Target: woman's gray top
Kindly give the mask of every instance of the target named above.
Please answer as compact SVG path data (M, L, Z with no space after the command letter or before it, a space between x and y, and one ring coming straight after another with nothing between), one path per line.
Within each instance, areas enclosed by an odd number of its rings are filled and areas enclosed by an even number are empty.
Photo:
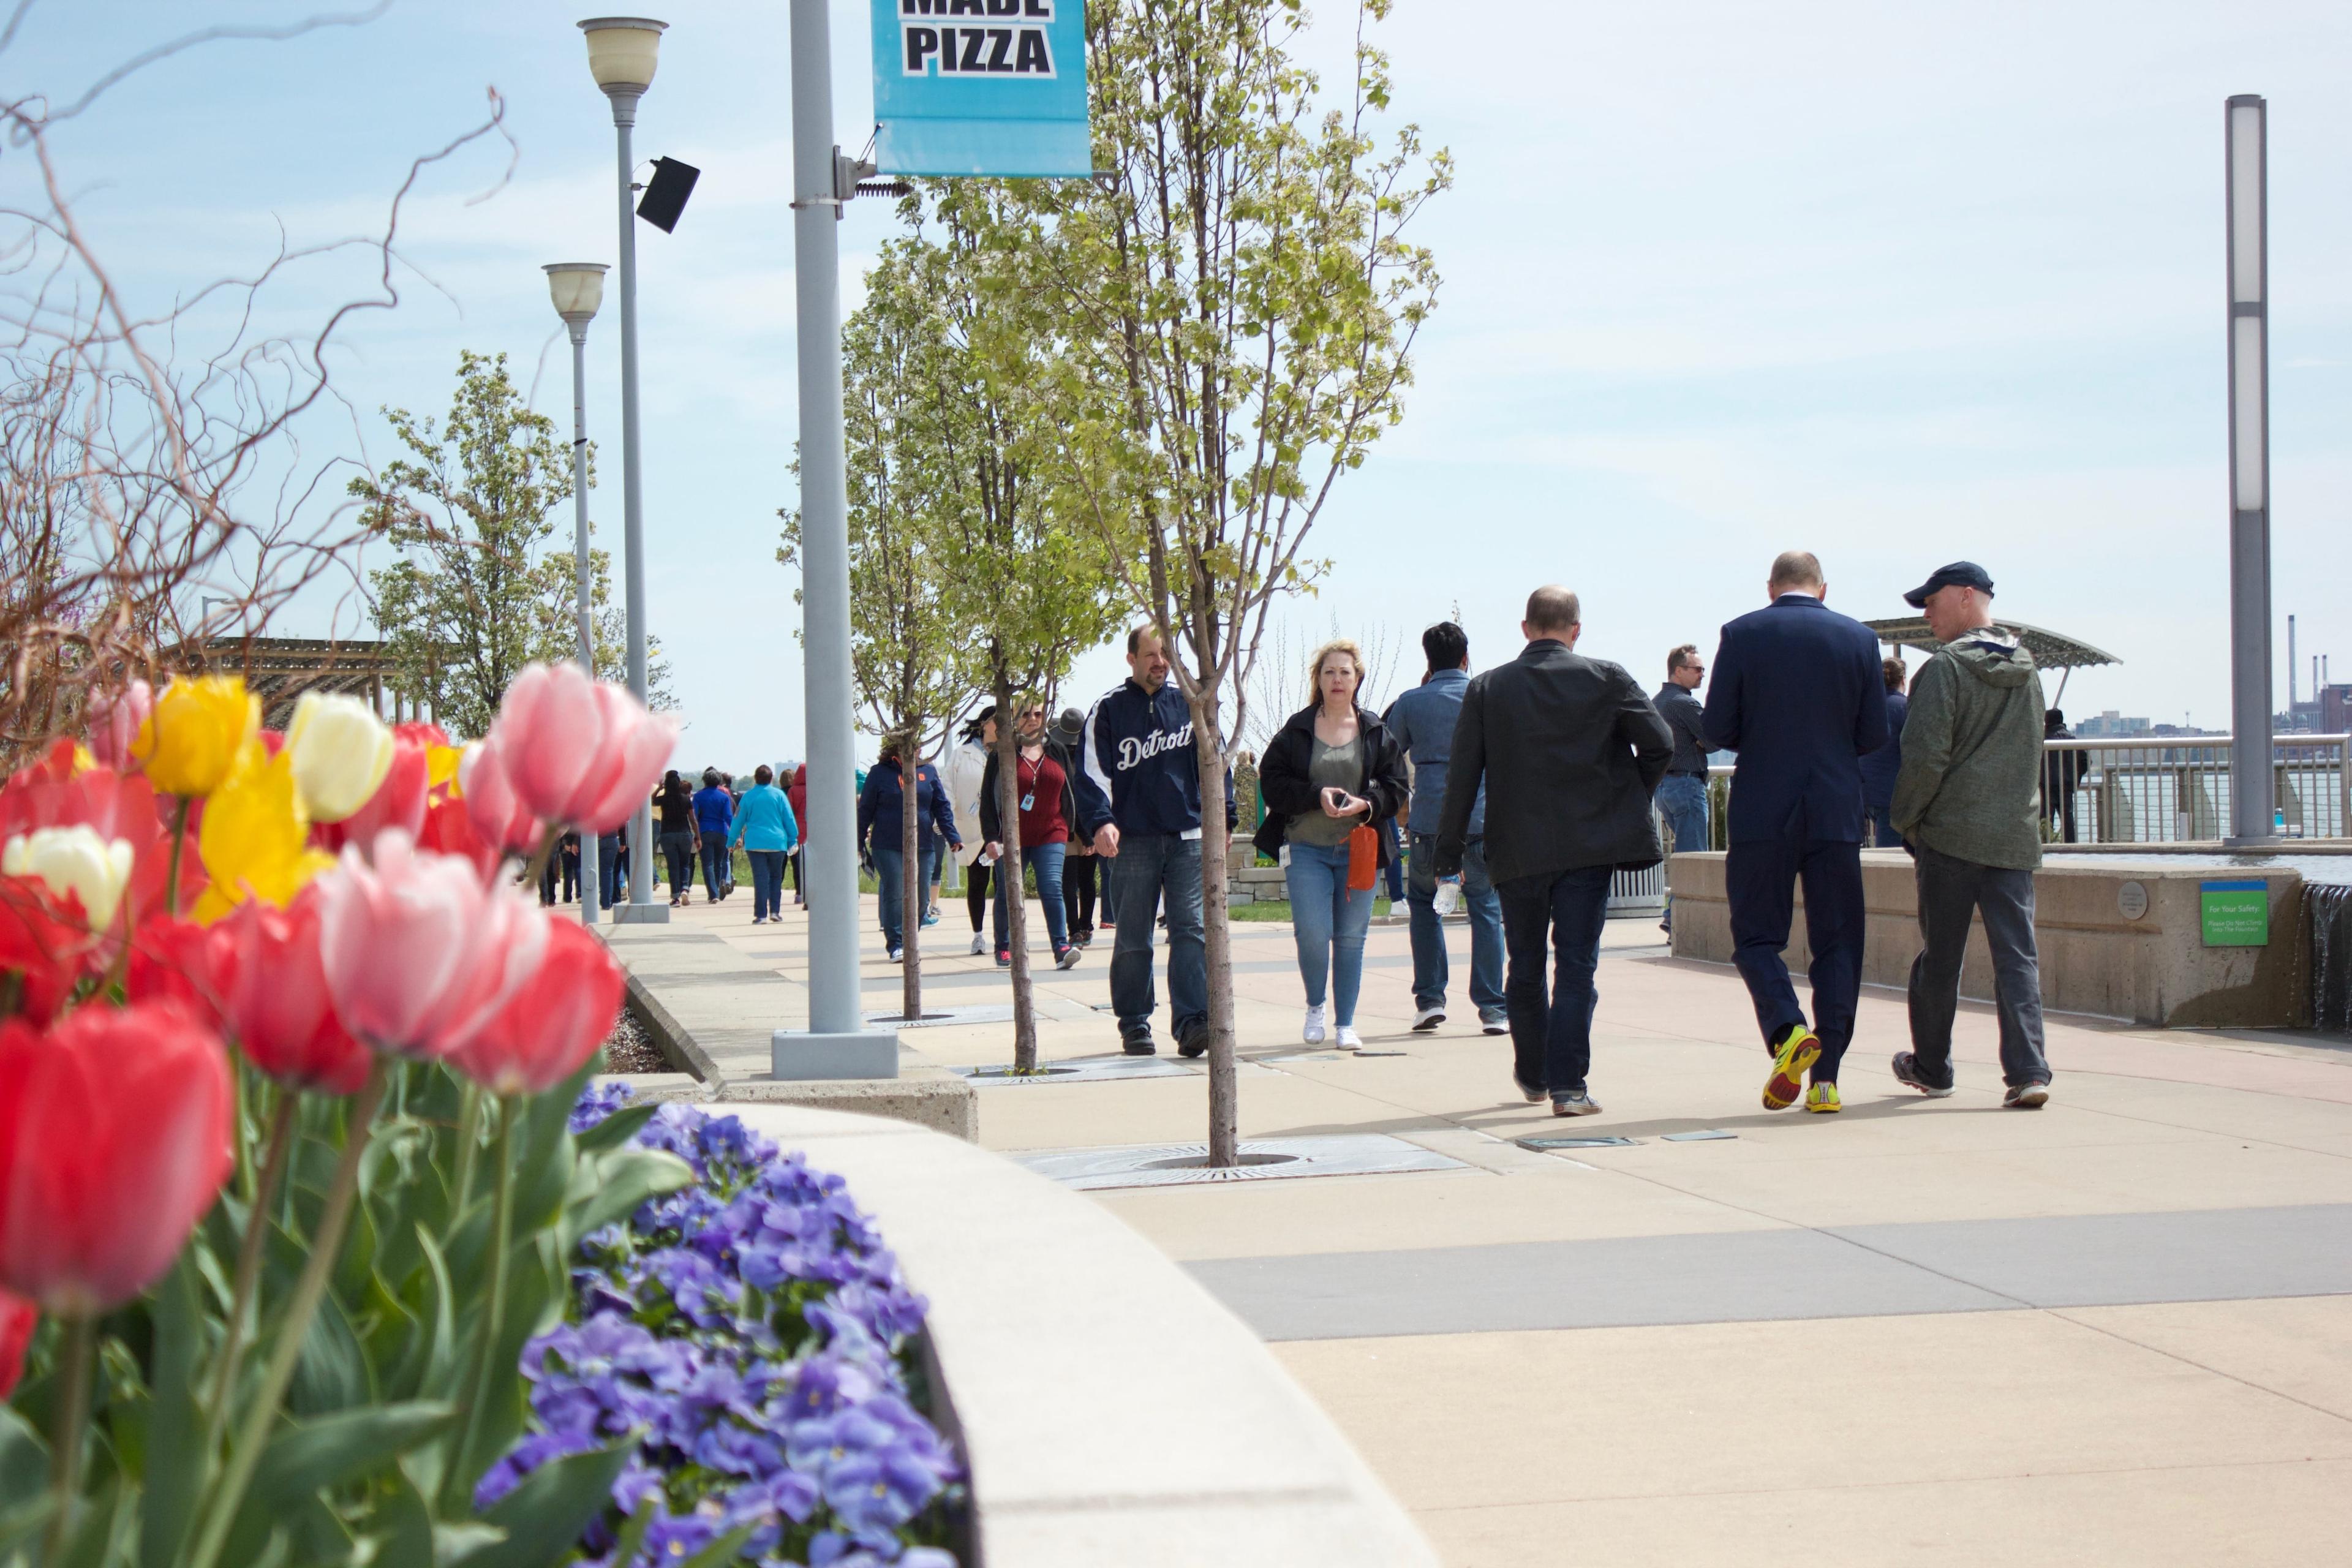
M1342 746L1329 746L1318 736L1313 739L1309 779L1319 797L1325 787L1338 787L1355 795L1362 782L1362 738L1360 732ZM1354 828L1365 820L1360 814L1344 818L1332 818L1318 806L1294 817L1286 835L1290 841L1329 847L1344 844Z

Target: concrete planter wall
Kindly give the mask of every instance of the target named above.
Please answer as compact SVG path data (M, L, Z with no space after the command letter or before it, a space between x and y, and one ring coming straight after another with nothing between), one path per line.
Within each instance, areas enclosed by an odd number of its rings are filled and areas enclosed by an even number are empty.
M2307 940L2299 873L2289 869L2164 868L2046 863L2036 875L2036 928L2044 1006L2164 1026L2295 1027L2308 1025ZM1863 853L1867 922L1864 980L1872 984L1904 986L1919 947L1913 863L1901 850L1874 850ZM1675 956L1728 963L1734 956L1725 885L1725 853L1677 854L1669 861ZM2216 877L2268 883L2271 942L2260 949L2204 946L2199 884ZM1960 989L1971 999L1992 999L1992 973L1980 920L1972 931ZM1793 972L1808 963L1801 892L1787 955ZM2147 907L2136 919L2127 915L2126 882L2144 891Z

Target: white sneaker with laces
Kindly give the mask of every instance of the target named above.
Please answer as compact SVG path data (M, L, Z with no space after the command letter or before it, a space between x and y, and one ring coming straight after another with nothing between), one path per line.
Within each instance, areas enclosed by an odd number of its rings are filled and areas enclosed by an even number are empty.
M1446 1014L1443 1006L1426 1006L1419 1009L1411 1026L1412 1032L1428 1032L1434 1029L1437 1025L1444 1021Z
M982 955L986 952L984 933L975 932L972 937L969 950L971 955Z
M1326 1019L1326 1006L1314 1005L1306 1010L1302 1029L1302 1039L1307 1045L1322 1045L1327 1038Z
M1362 1040L1352 1026L1339 1026L1336 1035L1336 1044L1339 1048L1352 1051L1361 1049Z

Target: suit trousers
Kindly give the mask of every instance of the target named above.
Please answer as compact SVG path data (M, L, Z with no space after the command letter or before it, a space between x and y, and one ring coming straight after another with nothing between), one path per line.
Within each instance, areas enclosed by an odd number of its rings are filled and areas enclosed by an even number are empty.
M1809 839L1737 840L1728 847L1727 879L1735 963L1747 985L1767 1045L1788 1026L1806 1021L1782 954L1792 925L1795 885L1801 879L1805 896L1814 1028L1822 1048L1811 1074L1815 1081L1834 1082L1854 1027L1863 963L1865 914L1857 842Z

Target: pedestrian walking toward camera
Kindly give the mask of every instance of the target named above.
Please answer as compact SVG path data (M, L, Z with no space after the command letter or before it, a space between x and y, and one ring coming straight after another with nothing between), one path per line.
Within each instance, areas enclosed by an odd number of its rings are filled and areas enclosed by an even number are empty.
M1063 762L1047 743L1044 709L1034 705L1022 710L1016 722L1015 789L1019 825L1018 863L1009 858L999 801L1000 755L992 751L986 759L979 801L979 812L987 854L998 868L993 921L994 952L998 968L1012 967L1009 899L1023 897L1024 868L1034 875L1057 969L1074 968L1083 955L1068 938L1062 881L1067 845L1077 813L1075 791Z
M1907 986L1912 1049L1894 1057L1896 1079L1934 1099L1952 1093L1951 1037L1971 917L1980 915L1992 958L2006 1107L2034 1110L2046 1102L2052 1074L2045 1056L2034 918L2034 873L2042 858L2043 690L2031 655L2015 637L1991 625L1992 580L1979 565L1961 561L1941 568L1905 598L1925 612L1938 647L1912 685L1902 766L1894 795L1893 820L1916 857L1916 902L1923 945Z
M1427 628L1421 637L1428 669L1421 683L1395 699L1384 718L1392 737L1412 763L1407 892L1416 1014L1411 1027L1427 1033L1445 1020L1451 962L1445 942L1435 851L1456 725L1470 678L1467 637L1462 627L1448 620ZM1485 1034L1497 1037L1509 1031L1505 993L1505 942L1501 907L1489 878L1485 851L1485 795L1482 787L1471 808L1460 875L1446 881L1445 902L1457 902L1467 914L1471 938L1470 1000Z
M858 799L857 846L871 859L877 877L880 924L889 963L904 961L904 881L902 753L912 747L893 736L882 742L880 759L866 775ZM941 853L963 847L944 784L933 764L918 763L915 768L919 887L927 889Z
M1291 904L1296 950L1307 1002L1301 1038L1310 1046L1330 1041L1344 1050L1361 1048L1354 1019L1361 982L1363 951L1380 869L1391 861L1390 840L1380 829L1406 806L1411 788L1402 752L1382 721L1357 704L1364 671L1361 650L1344 638L1323 646L1310 663L1310 704L1290 717L1268 744L1260 763L1259 784L1268 808L1254 841L1258 852L1282 859Z
M1506 997L1514 1048L1514 1085L1530 1104L1549 1098L1556 1116L1585 1115L1601 1109L1589 1095L1591 1027L1597 1004L1596 972L1611 879L1618 869L1655 866L1662 858L1652 814L1652 795L1674 752L1671 733L1629 671L1572 651L1581 631L1578 596L1551 584L1530 595L1521 629L1528 643L1517 659L1470 679L1454 737L1435 851L1437 874L1452 876L1464 868L1474 807L1484 786L1486 864L1501 905L1509 959ZM1546 988L1546 950L1556 951L1556 974Z
M1130 678L1095 703L1085 726L1080 771L1075 784L1080 831L1107 863L1111 878L1108 903L1118 918L1109 985L1123 1050L1131 1055L1155 1055L1150 1022L1157 1004L1151 957L1155 914L1165 894L1169 984L1173 1031L1180 1055L1194 1058L1208 1051L1210 1037L1202 910L1200 773L1190 707L1172 681L1160 635L1139 626L1126 639ZM1225 781L1227 821L1232 819L1231 778Z
M773 784L774 772L763 763L754 770L752 785L745 791L734 817L729 844L743 846L752 871L754 893L752 924L781 921L783 861L798 842L789 799Z
M1089 945L1093 938L1097 898L1099 859L1076 828L1074 816L1063 870L1066 927L1070 943L1082 949ZM1072 782L1073 802L1079 771L1077 760L1083 742L1085 713L1075 708L1066 709L1047 734L1046 743Z
M1675 752L1664 776L1654 798L1669 833L1668 854L1702 852L1710 848L1706 744L1703 729L1703 708L1694 694L1706 674L1695 644L1684 644L1668 653L1666 682L1653 698L1653 705L1673 732ZM1660 928L1672 933L1672 907L1670 891Z
M1775 558L1767 582L1768 605L1724 626L1703 717L1708 745L1739 753L1729 798L1727 882L1735 958L1773 1060L1761 1098L1766 1110L1786 1110L1802 1094L1809 1112L1838 1112L1837 1073L1855 1026L1866 917L1858 856L1866 827L1859 758L1885 742L1887 715L1877 637L1868 627L1825 606L1827 589L1817 558L1790 550ZM1791 931L1795 885L1804 888L1814 1018L1809 1026L1781 956Z
M949 757L944 771L956 825L963 843L956 857L962 869L971 930L970 953L977 956L987 950L983 927L993 861L989 859L981 816L982 779L987 772L995 742L995 706L990 703L966 726Z
M693 794L676 769L668 770L655 796L661 846L669 877L671 907L687 904L698 836Z
M1876 848L1902 847L1902 838L1893 826L1891 815L1893 795L1902 759L1902 738L1907 714L1906 669L1901 658L1889 656L1882 660L1888 732L1885 743L1859 759L1870 829L1869 842Z
M2044 747L2042 817L2058 821L2063 843L2077 843L2076 794L2090 767L2088 754L2083 750L2072 748L2051 750L2046 742L2076 740L2061 710L2053 708L2044 712Z
M798 844L791 857L795 890L794 902L796 906L804 906L806 901L805 858L807 834L807 770L805 763L794 765L790 774L786 795L793 812Z

